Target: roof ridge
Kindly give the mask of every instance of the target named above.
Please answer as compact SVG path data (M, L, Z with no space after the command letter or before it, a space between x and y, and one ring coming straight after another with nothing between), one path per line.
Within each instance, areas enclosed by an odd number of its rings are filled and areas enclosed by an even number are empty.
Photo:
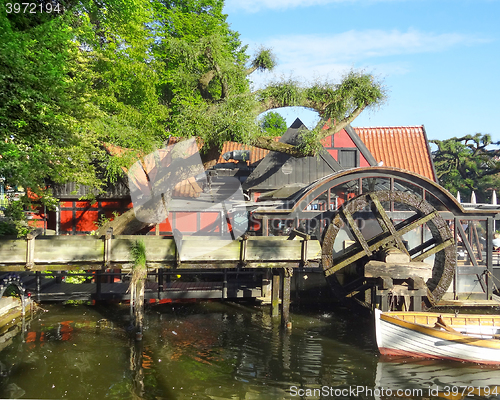
M414 128L419 128L423 129L424 125L399 125L395 126L373 126L355 127L352 128L356 129L389 129Z

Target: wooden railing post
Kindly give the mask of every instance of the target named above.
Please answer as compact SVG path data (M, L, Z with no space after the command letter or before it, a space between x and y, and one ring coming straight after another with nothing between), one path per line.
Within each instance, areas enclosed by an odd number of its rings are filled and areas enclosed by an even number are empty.
M240 241L240 266L244 266L246 265L247 253L247 249L248 237L250 237L246 234L244 235L243 235Z
M110 267L111 259L111 253L113 230L111 227L106 233L106 234L104 238L104 269L108 269Z
M33 269L34 265L35 251L35 235L34 235L30 233L27 236L27 246L26 259L26 263L25 267L28 271L29 270Z
M227 273L227 269L224 269L223 274L223 280L222 295L222 299L227 299L228 293L228 288Z

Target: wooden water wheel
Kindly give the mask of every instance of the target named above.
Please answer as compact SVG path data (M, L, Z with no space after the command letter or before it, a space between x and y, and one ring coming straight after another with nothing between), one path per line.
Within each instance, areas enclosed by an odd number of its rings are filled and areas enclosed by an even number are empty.
M389 247L395 248L402 253L408 255L411 262L425 261L432 262L432 276L425 281L427 296L426 306L437 303L451 284L455 270L456 250L452 233L447 223L431 205L420 197L409 192L393 191L377 191L360 195L343 204L327 228L323 238L322 249L322 264L325 275L339 297L344 299L357 297L363 301L368 297L365 292L370 289L370 282L364 277L364 267L371 260L376 260L381 252ZM414 232L420 232L422 238L417 246L403 240ZM371 219L371 233L363 225L367 218ZM391 218L398 213L399 218Z

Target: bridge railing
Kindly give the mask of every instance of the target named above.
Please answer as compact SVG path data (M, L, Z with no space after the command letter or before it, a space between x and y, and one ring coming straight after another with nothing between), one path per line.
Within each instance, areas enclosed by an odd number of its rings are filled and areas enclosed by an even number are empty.
M145 243L148 266L155 268L224 268L246 267L250 268L267 267L294 267L311 264L318 265L321 258L321 246L319 241L296 237L293 241L286 237L244 237L237 240L223 240L212 237L187 237L182 239L182 243L178 249L173 238L160 236L140 236L125 235L98 238L91 236L41 236L24 239L0 239L0 271L33 270L32 271L116 268L129 267L133 261L130 249L138 239Z

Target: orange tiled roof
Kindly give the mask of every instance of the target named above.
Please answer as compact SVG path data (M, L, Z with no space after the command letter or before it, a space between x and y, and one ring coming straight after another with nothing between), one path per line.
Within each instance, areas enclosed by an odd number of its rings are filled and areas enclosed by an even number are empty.
M225 142L220 156L217 162L220 163L235 162L231 160L226 161L221 156L227 152L237 150L250 150L250 165L263 159L270 151L256 147L235 142ZM279 141L280 137L273 138L277 142Z
M432 159L426 137L424 126L411 126L409 127L370 127L354 128L355 131L377 161L383 161L384 166L394 167L408 170L417 173L430 179L436 182Z

